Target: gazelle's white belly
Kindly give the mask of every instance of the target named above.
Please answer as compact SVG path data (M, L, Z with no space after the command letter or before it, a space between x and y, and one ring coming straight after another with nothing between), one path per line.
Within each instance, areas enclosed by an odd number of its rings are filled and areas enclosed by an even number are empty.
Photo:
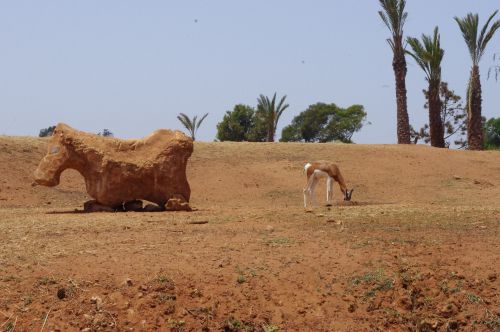
M328 173L325 172L320 170L315 170L313 174L314 177L319 178L327 178L329 177Z

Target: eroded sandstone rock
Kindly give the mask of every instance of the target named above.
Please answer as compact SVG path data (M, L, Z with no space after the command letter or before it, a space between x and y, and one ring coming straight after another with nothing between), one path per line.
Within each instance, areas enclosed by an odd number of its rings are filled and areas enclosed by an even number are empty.
M176 207L186 211L190 197L190 187L187 180L186 171L187 162L193 151L193 141L180 131L158 130L143 139L135 140L124 140L91 134L76 130L64 124L57 124L48 147L48 153L42 160L34 173L35 181L39 184L47 186L55 186L59 184L61 172L69 168L79 171L85 179L86 188L89 195L96 200L92 203L87 202L87 210L92 210L98 205L108 207L114 210L118 206L141 199L156 203L162 208L172 198L179 201L177 205L173 204L172 209Z

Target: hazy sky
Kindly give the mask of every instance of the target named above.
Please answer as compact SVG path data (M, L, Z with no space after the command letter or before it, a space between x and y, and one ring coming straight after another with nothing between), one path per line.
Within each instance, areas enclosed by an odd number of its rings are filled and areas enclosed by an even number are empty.
M309 105L318 102L335 103L343 108L353 104L364 104L370 123L353 137L357 143L396 143L395 97L391 50L385 40L391 35L378 16L379 5L377 0L266 0L238 1L234 0L130 1L125 0L43 1L0 1L0 135L37 135L40 129L62 121L81 130L96 132L106 127L118 137L130 138L141 137L158 128L182 128L175 116L181 111L189 115L210 113L198 133L199 140L212 141L216 134L216 125L235 104L242 103L255 106L258 95L286 94L290 107L281 119L279 131ZM453 16L463 16L470 11L479 13L481 26L492 12L500 7L499 0L407 0L409 16L404 34L419 37L423 33L430 34L435 26L439 25L444 51L443 78L456 93L464 97L471 61L464 42ZM408 57L407 87L410 122L418 128L428 120L422 91L427 85L422 70ZM490 43L481 63L483 91L483 116L500 116L500 83L486 77L494 52L500 52L500 31Z

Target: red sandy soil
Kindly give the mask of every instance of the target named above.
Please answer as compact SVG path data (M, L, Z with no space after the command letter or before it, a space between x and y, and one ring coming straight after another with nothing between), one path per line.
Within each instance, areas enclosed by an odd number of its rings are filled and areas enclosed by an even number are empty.
M83 202L87 200L82 177L76 171L66 170L57 188L32 186L32 173L45 152L47 140L27 137L0 137L0 330L5 331L393 331L494 331L500 329L499 261L500 189L500 153L443 150L422 146L258 143L197 143L188 167L188 177L191 184L193 212L125 213L81 213ZM318 188L318 200L323 204L307 212L303 209L302 187L306 184L302 169L305 162L317 159L330 160L338 164L349 186L354 186L353 201L345 204L337 188L333 207L324 206L326 191L324 184Z

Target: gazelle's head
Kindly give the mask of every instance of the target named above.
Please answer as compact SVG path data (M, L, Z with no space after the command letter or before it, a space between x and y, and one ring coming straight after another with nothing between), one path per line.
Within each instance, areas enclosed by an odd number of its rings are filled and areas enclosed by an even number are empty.
M344 192L344 201L350 201L352 196L352 193L354 189L351 189L350 192L347 188Z

